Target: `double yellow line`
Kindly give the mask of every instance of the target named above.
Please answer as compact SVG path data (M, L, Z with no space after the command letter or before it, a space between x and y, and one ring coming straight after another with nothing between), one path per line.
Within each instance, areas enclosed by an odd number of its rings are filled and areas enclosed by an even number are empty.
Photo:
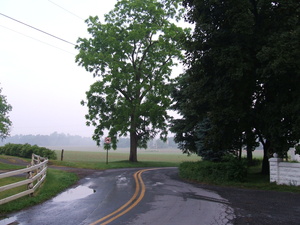
M104 217L90 224L90 225L94 225L98 224L105 225L111 222L125 214L137 205L143 198L145 194L145 190L146 190L144 183L141 176L143 172L151 170L159 169L157 168L153 168L151 169L145 169L137 171L134 175L134 179L136 184L136 187L134 195L132 196L130 200L118 209Z

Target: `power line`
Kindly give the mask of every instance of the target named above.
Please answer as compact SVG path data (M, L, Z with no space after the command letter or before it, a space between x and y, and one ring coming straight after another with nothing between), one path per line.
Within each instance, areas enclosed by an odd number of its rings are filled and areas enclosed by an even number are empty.
M65 40L49 33L34 27L25 23L15 19L4 14L0 13L0 15L1 15L10 19L17 22L22 24L23 25L27 26L38 31L48 35L52 37L67 43L72 45L75 46L75 44Z
M84 19L72 12L68 10L54 2L50 0L48 0L48 1L62 9L76 17L80 19L81 20L86 21Z
M68 53L74 55L75 55L75 54L60 48L53 45L47 43L38 39L32 37L24 34L22 33L9 28L2 25L0 25L0 27L2 27L9 30L17 33L21 35L25 36L34 40L42 43L55 48Z

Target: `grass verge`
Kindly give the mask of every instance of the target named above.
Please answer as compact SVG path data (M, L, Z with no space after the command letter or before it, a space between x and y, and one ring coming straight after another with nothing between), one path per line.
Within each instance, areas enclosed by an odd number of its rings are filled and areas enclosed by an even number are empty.
M245 178L243 182L234 182L229 179L214 179L215 174L211 169L208 171L201 171L201 174L206 174L205 178L204 176L199 176L195 168L195 164L201 163L203 162L194 162L181 164L179 168L179 173L181 178L198 183L203 183L213 185L232 187L253 189L275 191L300 193L300 186L277 185L276 183L270 183L269 179L269 175L265 175L261 174L261 164L259 163L254 166L247 167L247 173ZM225 178L225 173L222 175L222 171L218 170L218 176L224 176ZM207 169L201 165L201 169L203 170ZM209 162L204 162L207 163Z
M62 166L78 168L92 169L101 170L106 169L127 168L133 168L154 167L178 167L180 164L180 162L162 162L156 161L158 162L148 161L137 162L135 163L124 160L120 161L109 162L107 165L105 162L79 162L81 161L76 162L56 161L50 160L50 164L58 166Z
M73 173L67 172L60 170L48 168L46 180L39 190L35 192L33 197L25 196L21 198L5 204L0 205L0 218L2 218L8 213L26 208L43 202L53 197L67 188L74 184L78 179L77 175ZM16 181L24 178L19 177L6 178L5 183L17 182ZM18 192L21 189L27 188L22 186L12 192ZM0 193L0 198L4 198L7 193L3 192L4 193ZM0 183L0 186L5 185L2 183ZM2 178L0 182L4 182ZM5 167L3 164L0 166ZM9 195L13 194L15 193L11 193ZM8 166L11 167L11 165Z

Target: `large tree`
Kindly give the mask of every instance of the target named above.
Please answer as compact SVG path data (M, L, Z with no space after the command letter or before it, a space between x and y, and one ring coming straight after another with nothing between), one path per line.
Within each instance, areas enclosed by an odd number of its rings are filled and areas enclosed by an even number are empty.
M250 153L256 144L257 139L264 145L264 160L262 172L268 173L268 157L272 152L284 153L299 140L299 121L300 111L299 88L295 87L299 85L299 1L293 0L229 0L223 1L203 0L199 1L191 0L183 1L189 12L187 17L189 21L195 23L195 30L192 41L187 43L188 53L186 62L189 68L180 80L180 84L174 92L176 102L175 107L183 115L182 119L174 121L175 138L187 147L190 140L194 141L195 151L199 150L196 143L204 144L207 149L224 152L246 146ZM199 142L199 126L208 119L210 123L204 135L200 132L202 141ZM194 139L189 138L192 133ZM190 85L183 84L185 82Z
M8 113L12 110L12 106L7 102L6 96L2 95L2 88L0 88L0 139L3 139L9 136L10 128L12 124L12 123L8 115Z
M137 162L137 147L146 147L147 141L159 134L162 139L166 139L169 116L167 110L171 102L170 97L171 74L172 68L176 64L175 59L182 59L182 45L187 31L174 24L179 20L183 11L179 0L119 0L112 11L105 15L105 23L101 23L97 17L91 17L86 21L91 38L79 38L76 48L80 51L76 58L76 62L99 79L92 85L87 93L87 102L81 102L88 106L89 111L86 116L87 124L95 126L93 138L99 144L106 128L112 141L112 148L116 148L118 136L130 135L130 152L129 161Z
M184 1L189 11L187 17L189 21L195 23L195 29L192 40L187 42L186 46L188 51L186 62L189 68L179 79L179 85L173 94L176 103L174 108L180 111L183 117L182 119L174 120L174 126L172 130L176 133L175 139L182 143L195 142L192 151L197 152L202 155L201 151L206 149L212 152L213 159L217 160L215 156L221 156L235 149L239 150L244 144L246 139L246 129L250 123L249 119L252 102L252 91L255 86L255 76L252 76L255 60L252 58L253 52L248 50L253 49L251 39L253 33L251 26L253 19L249 11L249 4L245 1L191 1ZM203 124L209 123L205 131L202 130ZM250 134L253 129L249 129Z

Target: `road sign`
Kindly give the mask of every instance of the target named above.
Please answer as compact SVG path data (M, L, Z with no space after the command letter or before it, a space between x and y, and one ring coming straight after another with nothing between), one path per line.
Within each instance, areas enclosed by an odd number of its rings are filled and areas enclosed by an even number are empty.
M106 137L105 140L105 144L110 144L111 142L111 138L110 137Z

